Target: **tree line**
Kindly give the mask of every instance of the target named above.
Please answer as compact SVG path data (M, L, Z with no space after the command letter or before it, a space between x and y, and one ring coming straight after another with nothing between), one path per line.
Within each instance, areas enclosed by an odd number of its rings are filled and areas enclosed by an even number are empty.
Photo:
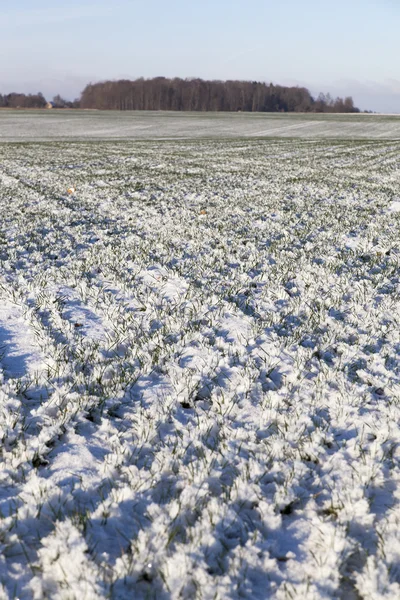
M10 93L6 95L0 94L0 108L43 108L46 106L47 102L41 91L36 94Z
M124 110L160 110L183 111L234 111L267 112L360 112L355 106L351 97L333 99L330 95L320 94L317 99L313 98L308 89L301 87L289 87L254 81L211 81L199 79L188 79L158 77L150 79L141 78L133 80L106 81L88 84L81 93L80 108Z
M13 93L0 95L0 108L45 108L49 103L41 92L35 94ZM56 95L50 103L55 108L79 108L79 99L72 101L73 102L63 99L60 95Z
M182 111L221 111L274 112L361 112L354 105L352 97L333 98L328 94L320 94L315 100L307 88L294 86L290 87L255 81L230 80L226 81L156 77L149 79L140 78L135 80L103 81L86 85L80 97L72 102L66 100L59 95L55 95L50 105L56 108L75 108L109 110L159 110ZM0 96L0 108L43 108L49 105L42 93L28 94L12 93Z

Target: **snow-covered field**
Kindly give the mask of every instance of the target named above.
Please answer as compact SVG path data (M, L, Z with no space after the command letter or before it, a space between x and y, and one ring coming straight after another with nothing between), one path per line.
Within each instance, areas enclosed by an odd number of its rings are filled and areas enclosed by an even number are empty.
M83 600L274 598L279 599L400 599L400 141L224 140L177 141L0 145L0 436L0 598Z
M373 138L400 139L400 115L350 114L255 113L163 112L70 110L0 110L0 141L54 140L153 139L174 139L251 137L258 138L268 137L299 138L322 138L369 139Z

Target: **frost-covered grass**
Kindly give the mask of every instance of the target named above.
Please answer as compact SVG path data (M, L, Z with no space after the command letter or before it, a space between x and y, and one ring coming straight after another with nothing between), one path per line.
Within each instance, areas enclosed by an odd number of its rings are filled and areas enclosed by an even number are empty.
M119 139L175 139L248 137L253 138L277 137L290 138L331 138L354 139L375 138L400 139L400 115L350 114L253 113L167 112L69 110L0 110L0 141L90 140Z
M394 599L400 598L400 250L400 142L254 141L208 141L0 145L0 345L1 349L0 432L0 598L116 599L165 598Z

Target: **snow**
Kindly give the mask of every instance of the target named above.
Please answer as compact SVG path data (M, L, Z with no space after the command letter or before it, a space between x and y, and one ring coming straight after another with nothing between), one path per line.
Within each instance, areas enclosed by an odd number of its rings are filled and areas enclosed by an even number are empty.
M58 300L63 303L63 318L67 320L75 329L79 333L94 340L101 340L107 338L107 327L99 316L92 310L83 304L76 292L71 287L60 285L53 290Z
M400 119L398 115L357 114L245 113L203 112L116 111L74 110L57 111L0 111L0 141L41 141L80 140L175 139L257 137L307 138L311 140L320 138L371 139L400 139ZM106 189L109 183L103 178L92 181L92 185ZM153 169L162 169L162 165L155 158Z
M199 139L181 140L0 145L0 433L0 598L119 599L166 598L371 598L400 598L399 546L400 492L400 349L398 188L400 145L396 140ZM302 132L302 123L275 120L274 129L289 127ZM372 118L370 128L388 124Z
M392 202L391 203L389 206L389 210L392 212L400 212L400 201L397 200Z
M24 317L19 306L0 298L0 365L6 375L10 377L14 377L33 376L45 368L44 358L35 340L35 336L26 326Z

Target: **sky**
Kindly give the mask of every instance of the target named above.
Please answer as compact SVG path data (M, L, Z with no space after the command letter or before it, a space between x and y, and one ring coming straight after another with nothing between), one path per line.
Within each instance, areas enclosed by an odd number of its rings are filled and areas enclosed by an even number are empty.
M307 87L315 97L322 91L333 96L352 96L356 105L363 110L400 113L400 34L400 2L396 0L336 0L330 3L322 3L318 0L206 0L199 2L187 0L72 0L63 3L47 0L20 0L17 4L0 0L6 6L0 10L0 93L42 91L48 100L58 93L68 99L77 98L87 83L107 79L162 76L171 77L200 77L206 79L246 79Z

